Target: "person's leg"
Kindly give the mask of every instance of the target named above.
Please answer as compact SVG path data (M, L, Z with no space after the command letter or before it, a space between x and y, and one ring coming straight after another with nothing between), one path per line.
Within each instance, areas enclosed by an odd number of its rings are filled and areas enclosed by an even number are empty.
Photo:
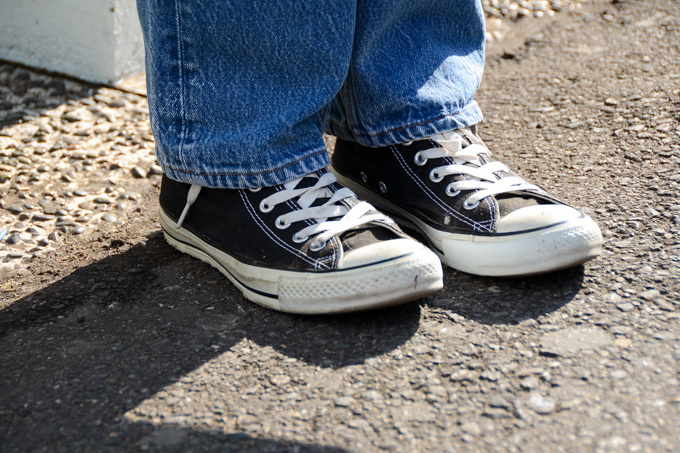
M519 178L504 165L492 160L490 153L477 134L476 125L481 119L481 112L472 98L480 82L484 57L484 20L479 2L472 0L359 0L354 48L348 78L328 113L327 130L339 137L332 158L332 166L340 181L401 224L424 236L443 262L457 269L476 274L502 276L542 273L579 264L598 255L602 242L600 230L589 217L557 200L542 189Z
M243 2L138 0L138 9L145 38L149 104L159 163L166 175L175 180L215 188L239 188L269 186L280 184L327 166L328 159L320 129L325 107L341 87L348 69L354 31L355 9L353 2L293 1L257 1Z
M479 2L471 0L358 0L357 22L353 52L348 76L339 94L332 102L327 118L326 128L328 132L340 138L373 147L385 146L427 137L438 133L476 124L482 120L482 113L473 97L479 85L483 73L485 36L484 19Z
M164 171L160 197L160 222L169 244L218 268L251 300L274 309L299 313L333 313L379 307L414 300L442 288L442 268L435 254L400 231L394 222L341 186L326 169L328 160L321 131L327 103L335 96L347 74L354 32L355 6L351 1L338 2L281 0L240 2L223 2L216 0L137 0L147 49L147 74L151 120L157 143L159 161Z

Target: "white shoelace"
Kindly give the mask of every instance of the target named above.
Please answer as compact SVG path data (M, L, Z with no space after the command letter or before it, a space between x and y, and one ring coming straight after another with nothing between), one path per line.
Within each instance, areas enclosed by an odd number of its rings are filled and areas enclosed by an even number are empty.
M485 197L522 190L544 193L541 188L517 176L506 176L502 178L495 173L500 172L512 175L508 167L500 162L491 162L485 163L479 156L483 154L490 155L489 151L484 145L475 143L467 144L462 135L455 131L435 135L431 139L442 146L416 152L414 159L415 165L423 166L429 159L443 158L450 157L454 163L433 168L430 173L430 180L436 183L441 182L447 175L466 175L472 179L453 182L446 186L446 195L455 196L465 190L476 190L464 201L464 208L471 210L476 208Z
M338 181L331 172L322 175L312 187L296 188L303 178L296 179L283 185L283 189L263 199L258 208L264 213L272 211L276 205L295 199L297 203L302 209L292 211L278 217L275 222L276 227L283 230L295 222L310 221L315 222L296 232L293 236L293 241L297 243L305 242L314 236L314 240L310 245L310 249L317 251L324 247L327 241L337 235L370 222L379 221L394 223L390 218L378 212L370 213L375 208L367 202L361 202L349 208L339 202L355 195L350 189L344 187L334 192L328 186ZM185 207L177 223L177 228L180 228L185 219L190 207L198 197L201 187L197 185L191 185ZM318 206L312 206L318 198L328 198L326 202ZM341 217L337 220L327 220L328 219Z
M373 221L383 221L392 223L391 219L380 213L376 212L367 214L375 208L366 202L361 202L349 208L339 202L355 195L350 189L344 187L333 193L328 186L336 182L335 176L330 172L322 175L314 186L302 188L296 188L303 178L292 181L283 185L284 189L262 200L260 204L260 211L269 212L277 205L294 199L302 209L292 211L277 218L275 224L278 229L287 229L292 223L310 220L316 222L296 232L293 236L293 241L297 243L304 243L311 237L315 237L309 248L315 251L321 249L332 237ZM312 206L318 198L327 198L326 202L318 206ZM341 217L337 220L327 220L327 219Z

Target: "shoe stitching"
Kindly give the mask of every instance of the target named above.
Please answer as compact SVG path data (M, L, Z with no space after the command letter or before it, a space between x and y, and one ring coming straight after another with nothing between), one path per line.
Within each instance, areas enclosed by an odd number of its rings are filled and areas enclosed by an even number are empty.
M295 210L299 210L301 209L300 205L296 202L292 200L288 200L284 203L291 209L291 211ZM332 255L336 255L337 251L335 248L333 254L330 256L316 258L320 262L328 260L330 258L336 258ZM304 222L309 226L316 224L318 222L314 222L310 219L305 219ZM274 188L279 192L282 190L282 186L279 185ZM338 266L337 265L330 267L334 268Z
M329 265L324 262L329 260L321 260L323 261L319 261L319 265L327 266ZM315 270L319 270L319 266L315 266L314 269Z
M489 210L489 220L481 221L477 222L481 225L485 226L490 231L492 231L496 220L496 210L492 208L492 202L487 200L487 206ZM456 163L453 158L446 156L445 161L450 165L455 165ZM461 176L463 180L469 181L472 179L469 175L463 174ZM431 139L429 141L434 147L438 147L442 145L440 145ZM492 201L495 203L495 200Z
M298 256L309 264L313 265L314 269L318 269L317 261L308 255L298 250L281 240L258 216L254 215L255 209L245 195L242 190L238 191L250 215L270 239L282 248L290 253Z
M318 260L318 262L319 264L331 267L333 266L333 263L329 264L326 263L329 261L333 261L334 256L332 255Z
M490 231L492 231L496 222L496 213L498 210L495 199L492 199L492 201L487 201L487 205L489 212L489 220L482 221L478 222L480 225L484 225ZM452 157L446 156L445 161L450 165L455 165L456 163ZM442 146L431 139L428 140L432 146L437 147ZM460 176L465 180L470 181L472 178L468 175L464 174Z
M323 265L327 266L332 269L336 268L335 263L335 250L332 254L324 256L324 257L317 258L317 262L319 265ZM336 237L332 237L328 242L332 244L330 245L335 249L335 243ZM319 268L319 266L315 266L315 270ZM330 264L325 264L330 261L332 263Z
M439 199L435 199L431 193L431 191L412 171L405 162L397 150L395 146L391 146L390 148L402 168L409 176L423 191L432 201L445 211L448 212L458 219L472 227L475 231L478 223L464 216L456 211L452 211L446 206Z
M489 228L490 231L493 231L496 220L496 212L500 211L499 205L498 207L497 202L494 197L490 197L486 200L489 211L490 218L488 222L490 223Z
M475 221L464 216L458 212L451 209L442 202L438 197L434 197L429 188L413 174L412 170L407 166L403 158L393 144L390 148L393 154L402 168L433 202L445 211L472 227L474 231L480 230L484 231L485 230L490 231L483 223Z
M314 270L318 268L317 265L318 261L313 259L309 256L285 243L272 232L267 226L258 216L254 215L254 208L242 190L239 190L239 194L249 214L260 228L273 242L286 251L294 255L296 255L304 261L313 266ZM328 267L325 264L321 263L324 267Z
M399 237L400 237L405 233L395 226L390 225L386 223L383 224L384 227L389 229L393 232Z
M479 224L486 227L491 232L493 225L495 221L495 215L492 211L490 206L488 206L489 210L490 219L483 221L478 221ZM455 165L456 163L452 157L447 156L443 159L450 165ZM472 179L469 175L463 174L459 176L464 180L469 181ZM439 147L442 146L431 139L429 139L430 144L434 147ZM486 205L491 205L488 201Z
M341 245L340 241L338 237L332 237L330 241L333 251L332 255L329 256L329 258L332 258L332 262L331 267L336 269L339 263L339 251L341 247Z

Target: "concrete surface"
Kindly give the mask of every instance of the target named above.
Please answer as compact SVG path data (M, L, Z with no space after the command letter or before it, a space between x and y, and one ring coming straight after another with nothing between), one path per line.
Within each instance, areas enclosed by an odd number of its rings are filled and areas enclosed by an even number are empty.
M142 35L134 0L3 0L0 4L0 59L16 62L72 76L92 82L111 83L142 70L144 59Z

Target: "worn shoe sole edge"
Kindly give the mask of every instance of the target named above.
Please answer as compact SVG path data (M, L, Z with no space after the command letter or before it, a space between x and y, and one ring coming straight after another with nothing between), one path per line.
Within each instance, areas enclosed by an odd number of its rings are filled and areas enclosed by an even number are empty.
M449 233L435 229L402 208L391 203L352 180L333 170L339 182L353 190L360 199L364 199L386 214L392 216L396 222L406 228L414 228L425 236L434 252L439 256L443 263L453 268L467 273L484 276L507 277L517 277L547 273L576 266L596 257L601 253L603 239L599 228L595 222L585 215L541 228L515 233L505 233L493 236Z
M289 313L306 314L332 314L368 310L391 306L423 298L443 288L443 272L436 256L427 248L372 265L330 272L300 272L269 269L242 263L224 252L206 243L185 228L177 229L174 221L160 209L159 213L160 221L167 242L178 250L209 264L226 276L249 300L268 308Z

